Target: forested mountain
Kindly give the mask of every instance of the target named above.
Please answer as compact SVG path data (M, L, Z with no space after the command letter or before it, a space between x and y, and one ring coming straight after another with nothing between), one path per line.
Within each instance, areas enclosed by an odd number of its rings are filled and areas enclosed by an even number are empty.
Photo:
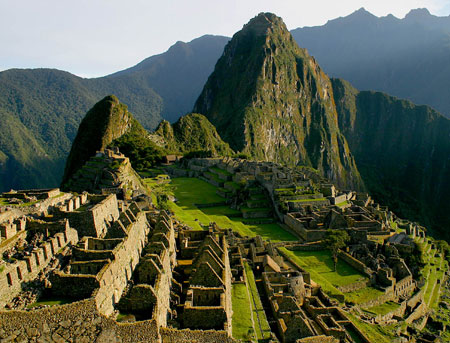
M317 169L324 175L343 187L363 188L362 182L344 136L339 131L337 116L333 101L332 85L329 79L306 50L298 47L281 19L270 13L261 13L250 21L242 30L235 34L225 48L224 53L217 63L214 71L209 78L193 110L205 115L217 129L222 138L229 143L232 149L246 153L256 159L276 162L291 165L307 165Z
M348 16L332 20L323 26L299 28L291 31L300 46L306 48L330 76L342 78L351 82L357 89L382 91L412 101L417 104L425 104L431 106L445 115L450 116L450 17L439 17L431 15L427 9L412 10L403 20L390 15L383 17L376 17L362 8Z
M178 42L165 53L148 58L136 66L118 73L106 77L91 79L84 79L63 71L48 69L19 70L15 69L0 72L0 113L2 117L0 139L0 190L54 186L60 183L63 172L64 164L81 120L89 108L108 94L116 94L145 128L154 130L163 117L173 120L190 111L193 104L220 54L228 38L216 36L203 36L188 43Z
M396 98L380 92L358 91L345 81L337 79L332 79L335 101L339 116L339 125L348 142L364 181L369 191L378 201L387 205L399 215L412 220L417 220L449 239L450 235L450 218L448 214L450 210L450 120L446 118L428 106L417 106L409 101Z

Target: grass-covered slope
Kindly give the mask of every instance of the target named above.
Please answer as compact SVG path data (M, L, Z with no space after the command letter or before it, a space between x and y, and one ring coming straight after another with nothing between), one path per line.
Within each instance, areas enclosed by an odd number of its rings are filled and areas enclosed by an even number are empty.
M353 153L364 181L372 195L382 203L387 205L399 216L419 221L450 239L450 174L450 121L428 106L417 106L408 101L398 99L379 92L359 92L346 81L333 79L335 100L339 114L339 123Z
M166 121L161 122L156 131L154 136L161 138L160 142L169 150L184 153L199 151L208 151L214 156L228 156L233 153L228 144L223 141L217 132L216 128L211 124L205 116L195 113L191 113L180 118L177 122L172 125Z
M209 78L194 108L194 112L202 113L210 120L224 140L229 143L232 149L245 152L257 159L268 160L294 165L301 164L311 166L319 170L329 178L344 186L361 187L360 177L344 136L340 133L337 121L337 116L333 101L331 82L314 60L306 51L298 47L281 18L269 13L261 13L236 33L225 48L224 53L217 63L214 71Z

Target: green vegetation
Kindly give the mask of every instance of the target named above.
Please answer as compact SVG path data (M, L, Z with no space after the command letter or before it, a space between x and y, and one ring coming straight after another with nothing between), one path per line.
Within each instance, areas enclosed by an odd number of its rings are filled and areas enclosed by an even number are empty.
M370 324L362 321L356 316L352 314L347 312L346 314L356 327L364 333L370 342L385 343L392 343L397 336L396 333L391 330L393 326L383 326Z
M365 309L365 311L376 315L385 315L399 308L400 306L399 304L392 301L391 301L386 302L386 303Z
M232 284L232 307L233 311L232 322L233 333L232 331L233 338L237 339L241 339L245 341L250 340L255 337L253 336L254 330L252 318L252 309L248 295L247 286L244 284Z
M372 287L366 287L354 292L346 293L339 291L338 287L348 285L360 281L367 280L367 277L363 275L342 260L338 260L335 272L334 269L334 263L330 251L326 250L316 251L291 251L284 248L279 249L288 256L301 268L309 272L313 281L319 284L325 292L332 297L354 303L362 303L379 296L384 293Z
M121 152L131 159L130 161L134 169L139 172L151 170L155 165L163 161L163 157L170 153L164 149L159 147L140 132L130 132L113 141L108 147L118 147Z
M425 243L419 242L416 238L416 243L419 247L421 255L421 260L424 265L421 271L422 276L425 280L425 284L423 288L424 292L424 300L430 309L438 309L439 293L441 285L436 282L443 282L445 271L449 268L442 254L438 249L433 249L428 242L429 237Z
M168 210L169 208L169 203L170 197L172 197L174 193L175 188L173 185L163 182L161 182L154 185L153 185L152 189L152 193L155 197L156 201L156 207L161 210Z
M73 299L65 298L41 297L43 298L38 299L38 301L27 306L27 308L32 308L45 305L48 306L61 305L73 302L74 301Z
M146 60L136 66L115 74L101 78L87 79L76 76L67 72L54 69L12 69L0 72L0 115L2 119L0 123L0 163L5 163L0 171L0 190L52 187L59 185L64 171L65 162L78 127L84 115L96 102L109 94L116 94L120 100L128 105L129 109L146 129L153 130L163 118L172 122L177 120L180 115L190 110L229 38L218 36L205 36L188 43L178 42L171 50Z
M10 206L25 207L33 205L39 202L39 200L32 201L28 202L26 202L18 204L11 204L9 200L10 199L4 198L0 198L0 206L6 206L6 205Z
M215 167L211 168L211 169L218 174L221 174L227 176L232 176L233 174L225 170Z
M147 132L141 125L128 111L127 106L119 102L116 96L111 95L106 97L94 105L92 109L88 111L86 115L81 122L66 163L62 184L66 184L76 171L80 169L96 152L104 149L110 145L115 140L119 139L115 146L123 149L130 159L134 167L138 165L137 157L147 158L151 161L152 156L157 155L157 150L153 144L151 150L149 147L150 141L146 138ZM144 151L145 155L135 153L142 150Z
M324 95L331 86L331 82L305 50L299 48L292 38L281 18L269 13L261 13L234 35L227 48L215 67L194 107L194 111L205 114L225 141L229 143L233 150L242 152L258 160L270 159L291 166L302 164L310 166L318 170L323 174L332 169L339 185L360 187L362 183L356 165L344 137L335 123L336 113L332 97ZM323 145L322 153L316 148ZM267 115L277 113L281 115Z
M269 239L273 241L287 241L296 240L296 237L275 223L265 224L243 224L243 217L234 217L240 214L240 211L234 210L227 206L223 206L200 208L195 205L200 205L223 202L226 200L216 194L217 188L204 181L194 178L174 178L170 183L176 187L174 194L178 202L169 204L170 209L174 212L181 221L196 229L203 229L200 224L207 225L213 221L222 228L231 228L243 235L251 236L260 235L265 239Z
M247 262L244 262L244 266L245 272L247 279L247 284L250 291L251 301L250 301L253 313L253 318L258 339L265 339L270 338L270 334L271 330L265 314L264 310L257 288L253 272Z
M343 207L350 204L349 203L346 199L345 201L344 201L340 203L339 203L335 205L339 207Z
M231 156L233 153L228 144L223 141L214 127L205 116L196 113L193 113L180 117L178 121L172 125L166 121L161 122L155 132L155 135L160 137L164 142L165 148L185 154L192 152L198 153L202 151L207 152L212 156Z
M359 92L346 81L335 79L332 82L340 127L347 140L365 184L372 197L378 202L387 206L400 217L419 222L442 239L450 240L450 230L443 229L450 227L450 166L447 162L450 150L450 121L431 108L424 106L418 106L408 101L399 99L379 92ZM422 166L433 166L426 169ZM410 123L405 126L400 123ZM381 145L374 142L384 142ZM439 202L433 201L439 198Z
M323 241L324 246L328 247L331 253L333 260L334 267L334 271L336 271L336 267L338 262L338 254L339 250L346 246L346 243L351 239L345 230L334 230L328 229Z

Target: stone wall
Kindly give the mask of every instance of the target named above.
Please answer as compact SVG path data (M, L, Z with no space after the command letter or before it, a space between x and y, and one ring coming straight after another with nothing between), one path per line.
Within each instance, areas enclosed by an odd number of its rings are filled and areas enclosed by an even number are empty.
M301 208L305 206L311 205L316 206L326 206L330 205L330 201L328 199L322 200L314 200L316 199L308 201L308 200L299 201L301 202L288 201L288 204L290 211L295 212L299 210Z
M57 255L60 250L70 244L75 244L78 240L78 235L76 230L75 230L66 226L65 231L57 233L42 243L39 247L32 251L31 255L27 256L20 260L17 260L13 263L9 263L5 264L5 268L0 272L0 306L3 307L15 296L22 290L22 284L34 280L42 270L46 268L54 256Z
M349 254L341 250L338 253L338 257L345 262L350 265L361 273L365 275L370 278L371 278L373 273L371 269L366 266L366 265Z
M159 343L158 330L155 322L151 320L133 323L118 323L100 314L97 309L95 299L90 298L86 300L60 306L54 306L42 309L29 311L0 311L0 340L7 342L11 341L22 342L40 342L51 343L72 342L89 343L93 342L100 343Z
M289 213L285 215L283 219L285 224L304 240L308 242L319 241L325 236L327 231L325 230L309 229L304 226L301 221L300 221L291 214Z
M395 316L398 317L403 317L403 316L405 313L407 306L406 301L405 301L401 303L401 304L398 308L384 315L379 315L375 317L376 322L381 324L390 320Z
M191 329L178 330L167 328L161 328L160 332L162 340L162 343L222 343L233 343L237 341L227 335L226 331L204 330L189 330Z
M66 211L64 208L60 209L55 209L54 216L56 219L61 218L68 218L71 226L77 229L80 237L88 236L97 237L103 237L106 233L108 224L119 218L119 214L117 198L115 194L111 194L107 196L90 196L88 201L95 202L99 201L92 207L84 211ZM90 206L88 202L86 206Z
M115 258L109 265L107 269L97 276L100 283L100 287L95 295L99 311L107 316L113 312L115 303L119 301L123 291L131 277L134 270L139 261L141 252L149 230L148 224L145 213L141 212L137 214L136 222L132 223L128 229L128 235L122 244L116 247Z
M302 268L287 254L282 250L281 249L277 249L277 250L279 253L281 255L294 266L302 273L303 279L305 283L310 285L311 284L311 280L310 273L309 273Z
M126 227L127 236L117 244L117 240L104 240L108 242L113 241L116 245L112 251L113 257L111 260L95 261L104 264L99 272L93 270L93 266L83 274L69 274L62 272L55 273L52 279L52 292L60 296L80 298L91 296L95 298L99 312L106 315L110 315L114 309L114 305L119 301L123 291L131 278L134 270L140 259L140 255L146 241L149 230L149 226L145 212L139 212L132 221ZM84 240L84 245L89 245L88 240ZM83 252L77 252L75 256L81 255ZM89 264L90 261L79 262ZM95 248L95 241L92 243Z
M353 283L343 286L339 286L338 289L340 291L343 293L347 293L352 292L368 287L370 284L371 283L370 280L365 280L361 281Z

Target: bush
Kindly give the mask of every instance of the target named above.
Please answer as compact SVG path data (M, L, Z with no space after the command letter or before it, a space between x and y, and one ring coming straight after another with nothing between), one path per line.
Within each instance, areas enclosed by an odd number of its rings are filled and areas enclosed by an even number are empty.
M188 159L191 158L208 158L213 157L213 154L211 150L197 150L195 151L191 151L187 153L184 154L184 158Z
M247 160L251 159L251 156L249 154L243 153L238 153L236 154L232 157L237 158L238 158L242 159Z

